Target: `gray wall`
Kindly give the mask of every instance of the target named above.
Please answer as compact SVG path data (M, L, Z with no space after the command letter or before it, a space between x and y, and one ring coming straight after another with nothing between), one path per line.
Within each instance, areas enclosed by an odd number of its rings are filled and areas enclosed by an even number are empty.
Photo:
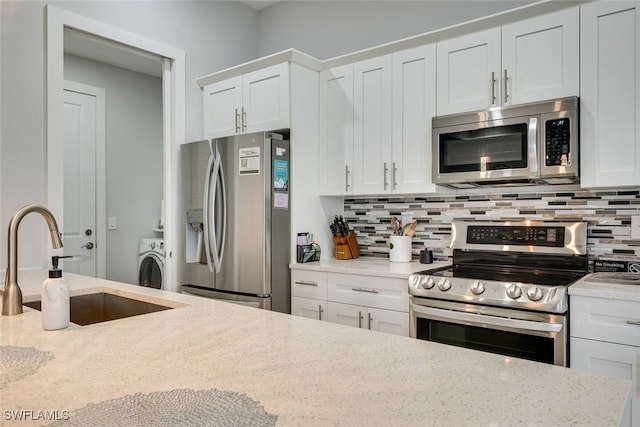
M11 216L19 207L31 203L47 204L47 187L45 125L44 50L45 46L44 5L49 4L182 49L186 52L186 139L198 139L201 135L201 94L195 78L257 57L258 16L257 12L237 2L162 1L126 2L96 1L0 1L0 136L0 270L6 266L6 226ZM28 215L20 226L19 267L40 267L48 265L47 248L50 244L44 221L35 215Z
M405 38L536 2L529 0L488 1L483 0L437 1L283 1L262 10L260 16L258 51L260 56L266 55L289 48L294 48L319 59L326 59Z
M186 52L186 140L200 139L202 118L200 91L195 81L197 77L235 65L266 54L292 47L322 59L336 56L526 4L531 1L375 1L371 2L305 1L285 1L264 9L259 13L235 1L148 1L132 2L51 0L47 1L0 1L0 145L0 270L6 265L6 224L14 211L25 204L34 203L46 204L47 185L46 168L44 61L44 5L49 4L182 49ZM48 236L42 220L29 214L20 230L19 266L47 266Z
M163 237L152 232L153 218L160 218L161 202L163 195L162 80L157 78L70 55L65 55L64 71L65 79L104 88L106 93L106 217L117 217L118 229L107 231L106 252L106 279L137 284L138 241L144 237Z

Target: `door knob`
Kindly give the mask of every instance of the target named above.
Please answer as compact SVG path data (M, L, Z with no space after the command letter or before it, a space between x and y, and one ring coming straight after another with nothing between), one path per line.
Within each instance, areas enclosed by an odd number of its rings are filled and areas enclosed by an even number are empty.
M86 244L81 246L81 248L85 248L89 250L93 249L94 247L94 243L90 242L89 242Z

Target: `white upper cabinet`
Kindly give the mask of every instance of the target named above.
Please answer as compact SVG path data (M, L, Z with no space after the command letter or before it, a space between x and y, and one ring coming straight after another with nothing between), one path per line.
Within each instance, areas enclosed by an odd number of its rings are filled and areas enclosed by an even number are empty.
M392 159L390 185L393 193L426 193L436 191L431 176L432 165L431 148L431 119L436 113L436 46L432 44L398 52L393 54L393 79Z
M581 71L580 108L581 118L580 127L581 149L581 186L586 187L640 186L640 29L638 25L640 2L635 1L613 2L606 1L586 4L581 7Z
M392 61L391 54L356 63L354 67L354 194L377 194L390 191L392 186L390 182L392 162L391 158L392 116Z
M240 116L242 109L242 76L238 76L233 78L219 82L213 83L203 88L203 110L204 114L203 127L204 125L203 134L206 137L219 137L233 135L240 132Z
M354 80L353 75L353 65L349 65L338 67L320 72L319 120L319 195L338 195L349 194L353 192L353 126L354 122L353 95Z
M242 122L244 127L243 131L247 133L280 129L289 127L289 63L284 63L243 75L242 97L243 101L244 115Z
M579 8L571 8L502 26L440 42L437 47L438 72L437 95L437 114L442 115L490 108L496 106L511 105L569 96L577 96L579 89Z
M222 81L209 84L203 88L203 134L205 138L213 138L229 136L239 134L280 129L289 127L289 63L283 63Z
M431 181L431 149L430 144L431 120L435 112L435 77L436 73L435 54L435 45L428 45L366 60L321 72L320 85L320 193L324 195L346 195L401 194L433 192L435 188Z
M437 114L442 115L484 109L497 104L500 96L498 81L500 69L500 29L496 28L443 41L437 44Z
M579 91L579 8L571 8L562 11L502 26L502 58L501 93L503 106L578 95Z

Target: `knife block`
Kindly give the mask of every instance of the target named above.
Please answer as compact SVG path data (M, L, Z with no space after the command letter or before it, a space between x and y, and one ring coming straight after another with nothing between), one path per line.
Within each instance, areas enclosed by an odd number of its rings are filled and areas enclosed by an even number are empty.
M360 252L355 233L352 230L347 237L333 237L334 244L335 248L335 258L344 260L348 259L352 259L359 258Z

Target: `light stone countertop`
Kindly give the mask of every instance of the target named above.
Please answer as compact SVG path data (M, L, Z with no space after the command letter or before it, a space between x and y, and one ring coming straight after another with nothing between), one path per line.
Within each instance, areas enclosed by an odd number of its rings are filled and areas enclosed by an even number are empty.
M568 292L570 296L583 296L610 299L632 301L640 301L640 286L623 284L607 283L594 282L590 281L592 274L590 274L585 276L569 287Z
M417 261L405 262L391 262L386 258L364 257L348 260L338 260L333 258L327 259L321 259L321 261L304 263L291 263L289 268L294 269L338 273L377 276L406 279L411 273L448 266L451 262L435 262L431 264L423 264Z
M0 317L0 342L3 347L32 347L47 354L37 372L7 383L1 391L2 425L47 424L43 422L17 422L7 419L7 410L68 411L72 419L87 406L142 393L150 400L159 393L187 389L195 391L217 390L244 395L263 406L265 411L277 417L277 426L391 426L599 426L618 426L631 382L600 376L596 374L334 324L217 301L73 275L65 274L74 294L105 288L153 302L171 301L175 309L82 327L75 325L61 331L42 331L40 313L26 307L23 315ZM19 279L26 301L35 299L47 271L20 271ZM7 375L7 364L0 367L3 378ZM140 417L149 416L140 405Z

